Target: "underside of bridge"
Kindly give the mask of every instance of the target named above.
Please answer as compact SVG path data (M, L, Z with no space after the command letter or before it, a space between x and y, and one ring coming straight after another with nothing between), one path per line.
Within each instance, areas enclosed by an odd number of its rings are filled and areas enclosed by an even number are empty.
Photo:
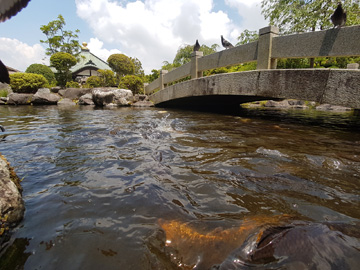
M267 100L271 99L274 100L283 100L281 99L275 99L267 97L252 96L236 95L211 95L207 96L194 96L182 98L175 99L160 103L156 104L156 107L171 108L177 108L190 109L211 111L222 112L237 112L240 108L240 104L245 103L256 101Z

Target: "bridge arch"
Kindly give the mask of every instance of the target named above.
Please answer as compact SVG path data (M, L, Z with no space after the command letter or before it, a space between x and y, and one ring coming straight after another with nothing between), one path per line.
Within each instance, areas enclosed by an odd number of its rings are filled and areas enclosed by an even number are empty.
M194 79L169 86L164 89L153 94L151 98L155 105L164 107L169 106L175 107L212 106L231 106L238 107L239 104L258 100L275 99L296 99L312 101L360 109L360 70L330 69L296 69L278 70L260 70L221 74Z

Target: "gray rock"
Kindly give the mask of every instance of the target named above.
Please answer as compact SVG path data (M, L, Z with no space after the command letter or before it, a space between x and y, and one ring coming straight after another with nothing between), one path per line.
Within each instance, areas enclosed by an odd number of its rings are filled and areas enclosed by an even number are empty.
M12 93L8 95L8 99L7 104L12 105L29 105L31 102L33 95L34 94L28 94L16 93Z
M32 99L32 103L35 105L56 105L59 100L60 100L60 96L56 94L50 92L50 89L46 88L41 88L33 95Z
M89 94L86 94L80 97L79 100L79 105L95 105L93 101L93 97L91 93L87 93Z
M133 100L133 95L131 90L124 89L104 88L94 88L92 92L93 96L93 101L95 105L100 106L129 106L130 104Z
M61 90L60 89L59 93L63 98L67 98L73 100L78 99L82 96L84 95L92 92L92 89L90 88L69 88Z
M143 101L149 101L149 99L147 95L143 95L137 94L133 97L134 102Z
M16 224L21 221L24 215L25 208L24 203L19 190L15 183L11 180L10 176L10 167L4 157L0 155L0 218L6 218L6 222L11 224L12 223Z
M272 100L268 100L264 105L264 107L276 107L277 106L277 102L276 102Z
M73 101L73 100L66 98L60 100L59 101L57 104L59 106L75 106L77 105L76 102Z

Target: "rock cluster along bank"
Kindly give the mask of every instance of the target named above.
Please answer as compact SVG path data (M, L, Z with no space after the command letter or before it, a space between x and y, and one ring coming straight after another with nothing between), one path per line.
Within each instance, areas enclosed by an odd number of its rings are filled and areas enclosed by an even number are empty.
M20 185L20 181L13 169L4 157L0 153L0 236L2 235L6 227L9 226L18 224L23 218L25 209L24 202L21 195L22 189Z
M85 105L108 106L128 106L147 107L154 106L153 104L146 95L133 95L132 90L113 88L70 88L64 89L52 88L51 90L47 88L40 88L35 94L11 93L6 97L0 97L0 105L64 105L68 106L75 105Z

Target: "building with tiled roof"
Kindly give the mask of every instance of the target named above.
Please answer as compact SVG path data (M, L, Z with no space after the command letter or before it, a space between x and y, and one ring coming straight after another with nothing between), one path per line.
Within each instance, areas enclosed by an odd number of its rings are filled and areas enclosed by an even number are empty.
M89 49L87 47L87 43L84 42L82 48L82 49L79 55L79 60L76 65L71 68L70 70L72 73L72 77L74 81L85 81L88 77L93 76L98 76L99 74L96 70L102 69L107 70L111 70L111 69L107 63L98 57L91 53Z

